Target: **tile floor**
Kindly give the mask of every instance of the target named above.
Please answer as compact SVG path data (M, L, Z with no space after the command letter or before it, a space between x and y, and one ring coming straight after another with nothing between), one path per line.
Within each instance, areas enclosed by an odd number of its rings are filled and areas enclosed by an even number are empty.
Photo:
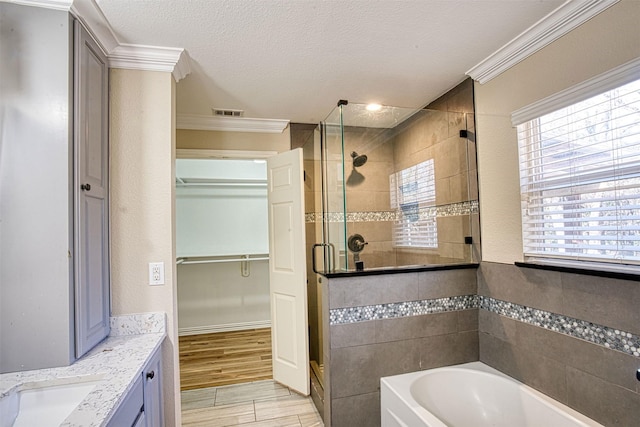
M234 385L181 391L182 413L182 425L186 427L204 426L209 427L238 426L251 427L321 427L325 426L310 397L304 397L277 383L272 380L266 380Z

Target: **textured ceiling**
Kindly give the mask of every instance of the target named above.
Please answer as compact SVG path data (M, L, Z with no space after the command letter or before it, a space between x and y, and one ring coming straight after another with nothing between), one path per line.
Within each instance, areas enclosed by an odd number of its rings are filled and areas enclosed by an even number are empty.
M185 48L191 60L191 74L177 84L177 114L210 115L212 107L245 110L245 117L283 119L299 122L316 123L330 113L338 99L414 108L422 107L463 80L467 71L564 2L560 0L336 0L96 0L121 43Z

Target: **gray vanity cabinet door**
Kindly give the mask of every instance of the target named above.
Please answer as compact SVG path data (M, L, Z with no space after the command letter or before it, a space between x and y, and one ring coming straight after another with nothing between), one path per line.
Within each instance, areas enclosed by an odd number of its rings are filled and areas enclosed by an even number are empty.
M74 140L75 232L75 293L76 357L80 357L108 335L110 310L108 209L108 70L106 58L96 43L82 26L76 20L74 31L74 90Z
M162 370L161 351L159 348L154 354L149 362L143 371L144 387L144 409L147 427L164 427L163 407L162 376Z

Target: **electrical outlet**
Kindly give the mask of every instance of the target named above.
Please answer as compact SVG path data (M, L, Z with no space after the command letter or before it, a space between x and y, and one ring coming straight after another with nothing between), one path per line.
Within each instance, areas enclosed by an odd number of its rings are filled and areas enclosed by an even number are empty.
M149 285L164 285L164 262L157 262L155 263L149 263Z

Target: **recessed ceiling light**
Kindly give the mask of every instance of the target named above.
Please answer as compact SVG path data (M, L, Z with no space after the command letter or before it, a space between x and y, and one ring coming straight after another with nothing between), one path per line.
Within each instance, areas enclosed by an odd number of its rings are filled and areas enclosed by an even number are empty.
M366 109L369 111L378 111L383 107L379 104L371 103L366 106Z

